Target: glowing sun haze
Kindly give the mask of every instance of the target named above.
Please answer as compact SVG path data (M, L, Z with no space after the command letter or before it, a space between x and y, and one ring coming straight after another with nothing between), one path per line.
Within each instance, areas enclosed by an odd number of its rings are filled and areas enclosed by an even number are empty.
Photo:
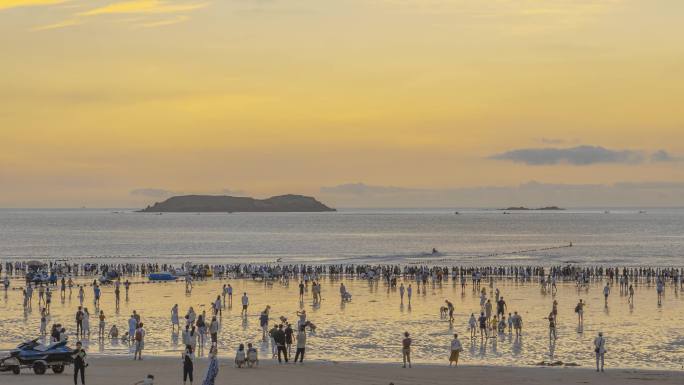
M457 191L485 186L515 187L533 180L542 185L658 186L658 193L635 195L624 204L684 204L684 22L684 2L679 0L163 0L0 0L0 207L138 207L174 193L236 193L261 197L285 192L327 196L331 205L414 205L396 195L418 191ZM497 203L441 194L439 204L465 206ZM596 196L589 194L571 204L593 204ZM363 198L376 193L385 194L385 200ZM364 182L351 192L343 184Z

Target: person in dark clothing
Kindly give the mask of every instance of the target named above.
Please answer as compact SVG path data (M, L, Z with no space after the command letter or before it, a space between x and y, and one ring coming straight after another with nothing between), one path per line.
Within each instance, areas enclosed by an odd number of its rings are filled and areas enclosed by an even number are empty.
M84 313L81 306L79 306L75 316L76 324L76 337L80 336L83 332L83 323Z
M282 362L281 356L281 352L286 363L288 362L288 356L286 348L286 336L283 330L283 326L282 324L278 326L278 330L274 332L273 336L277 346L277 351L278 359L279 363Z
M85 368L88 366L85 362L86 352L82 349L82 344L79 340L76 345L76 348L74 352L74 384L77 385L78 375L80 371L81 383L85 385Z
M507 307L506 303L504 300L503 295L497 302L497 316L503 316Z
M193 358L193 350L191 346L187 344L185 351L183 355L183 384L185 385L187 380L189 379L191 385L192 385L193 381L193 371L194 367Z
M291 356L291 350L293 342L293 337L294 331L291 326L288 322L284 330L285 335L286 339L286 345L287 351L289 356Z

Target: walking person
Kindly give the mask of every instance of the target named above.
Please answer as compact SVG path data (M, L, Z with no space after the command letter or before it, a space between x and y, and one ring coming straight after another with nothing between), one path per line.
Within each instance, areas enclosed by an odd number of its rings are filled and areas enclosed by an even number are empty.
M462 345L459 339L458 338L458 334L454 334L454 338L451 342L451 352L449 360L449 366L453 365L452 364L453 362L454 366L458 366L458 361L460 352L463 350Z
M178 305L176 304L175 303L171 310L171 314L172 332L175 332L177 327L179 332L180 330L179 322Z
M478 319L479 328L480 330L480 335L482 341L484 338L488 338L487 321L487 319L483 311L481 313Z
M506 308L507 310L507 305L502 295L497 301L497 316L502 317L500 316L504 316L505 312Z
M611 291L609 284L607 282L603 290L604 298L604 306L607 307L608 307L608 298Z
M90 332L90 314L87 308L84 308L83 311L82 327L82 331L83 337L87 337L89 340Z
M190 345L186 345L184 352L182 355L183 365L183 384L186 385L186 381L189 379L190 385L192 385L193 381L194 360L194 356L192 348Z
M599 372L599 368L602 373L604 370L604 356L606 351L605 346L605 340L602 332L599 332L597 337L594 340L594 349L596 357L596 371Z
M100 310L99 319L98 335L99 339L104 339L105 335L105 320L106 318L103 310Z
M214 385L219 370L219 366L217 356L217 346L211 346L209 353L209 364L202 385Z
M586 304L586 302L585 304L581 298L575 308L575 311L578 315L578 325L581 326L583 325L583 319L584 307Z
M411 348L412 340L408 332L404 332L404 337L402 341L402 349L403 365L403 369L404 367L405 369L408 362L408 367L411 368L411 359L410 361Z
M213 346L217 346L217 338L219 326L216 316L213 316L211 322L209 326L209 331L211 339L211 345Z
M76 348L73 353L74 357L74 385L77 385L78 379L78 375L80 372L81 384L85 385L85 369L87 366L86 361L85 363L86 353L82 348L82 344L79 340L76 344Z
M40 328L40 332L41 336L45 336L47 333L47 311L44 307L41 311Z
M516 334L516 338L522 334L522 327L523 323L522 318L517 312L518 311L514 311L513 318L513 326Z
M553 312L551 312L548 317L549 325L549 339L553 341L557 339L556 328L556 323L555 318Z

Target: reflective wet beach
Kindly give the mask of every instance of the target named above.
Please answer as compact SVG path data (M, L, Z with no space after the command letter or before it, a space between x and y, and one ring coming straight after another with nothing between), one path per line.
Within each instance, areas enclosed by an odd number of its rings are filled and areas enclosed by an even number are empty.
M588 366L593 364L592 341L598 331L604 331L607 341L607 365L619 367L681 369L684 359L684 300L672 286L667 285L662 306L657 305L655 287L641 282L636 288L634 307L628 304L627 297L614 285L607 309L603 303L602 282L593 282L588 290L578 291L574 283L559 283L556 295L542 291L537 282L494 281L512 311L518 311L524 320L523 335L520 339L506 334L482 343L479 337L471 341L467 323L471 312L480 312L479 295L473 291L470 281L462 294L460 284L447 283L431 285L417 294L415 281L404 281L404 285L413 284L414 290L411 304L406 297L402 305L397 289L390 289L382 282L371 284L364 280L342 280L354 297L350 303L341 303L339 296L339 280L325 278L322 282L322 303L314 307L309 290L303 303L299 303L297 282L293 280L286 286L280 283L245 280L209 280L195 282L192 294L186 294L184 283L152 283L134 278L127 301L122 287L120 309L115 308L113 286L104 286L100 308L107 317L107 331L114 321L123 334L132 310L141 314L147 332L145 354L174 355L182 349L178 335L171 332L170 310L174 303L179 304L181 319L190 305L199 313L205 309L210 313L210 303L220 292L223 284L229 283L235 288L234 305L225 309L220 320L219 346L222 352L232 357L237 344L251 342L261 347L261 359L270 357L270 348L262 343L258 315L267 305L271 305L271 325L281 314L295 324L297 310L303 308L319 329L308 337L307 359L354 361L398 362L401 358L400 349L401 333L408 330L414 339L413 358L416 362L446 362L451 334L459 333L465 349L461 361L466 364L509 365L526 366L542 361L556 360ZM40 320L37 290L34 294L32 311L24 312L19 280L13 280L11 288L0 300L1 320L0 349L10 349L21 341L38 336ZM63 301L58 290L54 293L49 326L56 321L65 325L73 344L75 327L74 316L79 303L76 288L70 296L68 290ZM97 316L92 301L92 288L88 285L84 304L91 312L91 336L85 343L91 353L123 355L130 353L126 343L97 340ZM549 344L547 316L554 298L559 302L558 339L554 344ZM457 307L454 325L440 318L439 310L447 298ZM574 307L580 297L586 301L584 329L579 334ZM246 290L250 299L249 316L240 317L240 296ZM489 283L481 284L491 293ZM93 280L78 280L78 284Z

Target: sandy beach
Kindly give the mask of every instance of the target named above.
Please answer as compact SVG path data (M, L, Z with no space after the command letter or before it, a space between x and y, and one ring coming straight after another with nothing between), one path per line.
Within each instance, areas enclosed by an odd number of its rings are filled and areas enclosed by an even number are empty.
M404 369L398 364L372 364L314 361L297 364L279 365L269 360L261 361L260 367L251 369L238 369L233 366L231 357L220 356L220 368L216 384L252 384L256 385L281 384L317 385L323 383L327 385L379 385L393 383L397 385L422 384L438 385L458 383L504 385L523 383L527 385L542 384L600 384L604 385L657 384L682 384L682 372L606 368L606 373L598 373L588 368L497 367L481 366L461 366L455 368L444 365L416 365L410 369ZM86 383L100 385L128 385L143 379L149 372L155 375L155 384L182 384L182 369L180 360L169 357L150 357L139 363L122 357L90 357L87 372ZM73 370L69 367L63 375L48 374L41 376L26 371L17 376L7 373L0 374L0 382L15 384L71 384ZM207 361L202 359L195 362L195 384L201 384Z

